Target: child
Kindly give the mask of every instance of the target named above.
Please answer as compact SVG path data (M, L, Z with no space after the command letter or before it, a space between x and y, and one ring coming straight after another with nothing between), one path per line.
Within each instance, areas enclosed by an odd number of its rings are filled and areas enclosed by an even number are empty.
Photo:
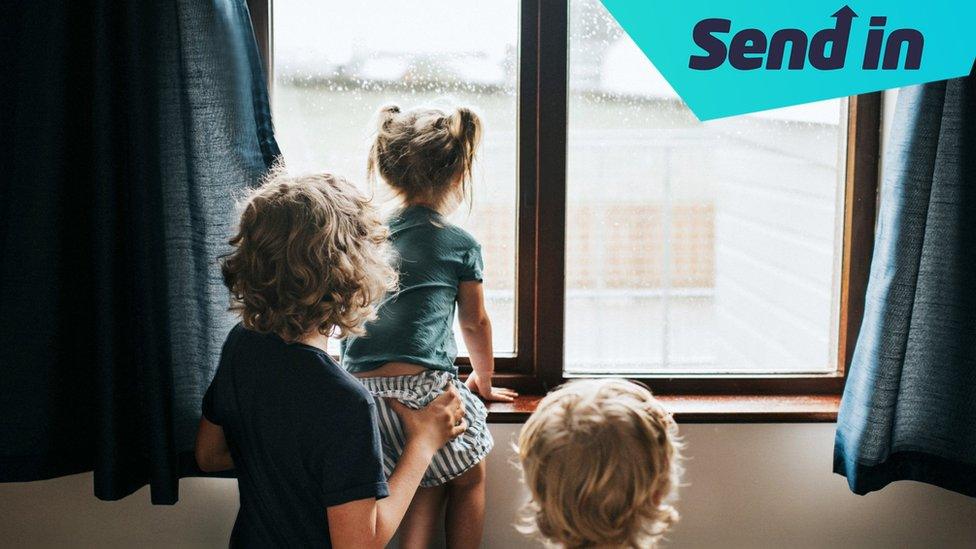
M481 250L477 240L445 218L460 205L468 191L474 158L481 136L481 120L470 110L462 107L449 114L435 109L419 109L402 112L394 105L380 110L377 134L371 148L368 165L371 180L379 176L404 205L390 220L391 242L398 253L400 288L381 303L377 319L366 326L366 336L352 336L343 342L343 366L361 380L377 401L384 448L384 465L388 471L402 458L402 433L397 417L386 405L383 398L395 398L416 409L433 399L447 380L459 390L466 405L467 432L438 451L405 518L399 534L402 548L428 548L442 508L447 505L445 524L448 547L479 547L484 523L485 457L494 445L486 424L487 409L470 391L489 401L511 401L517 393L492 386L493 364L491 325L484 306ZM459 382L454 362L457 354L453 330L455 304L473 371L465 383Z
M653 546L679 517L669 502L675 494L681 469L676 425L669 414L645 388L624 380L595 379L568 383L544 398L521 430L517 448L526 484L531 492L531 501L525 506L526 524L520 529L527 533L538 533L548 541L569 549L586 547L643 548Z
M405 450L395 470L384 476L374 400L357 381L332 360L326 350L329 335L361 334L363 323L373 317L377 302L392 285L396 274L388 267L387 233L375 211L353 186L336 176L320 175L291 179L279 173L251 193L240 219L239 231L230 241L234 251L223 259L222 272L232 297L231 308L242 320L230 333L222 350L219 368L204 398L194 457L204 472L236 468L240 492L240 508L231 539L232 547L381 547L391 540L435 451L464 430L463 407L453 387L421 412L399 406L406 432Z

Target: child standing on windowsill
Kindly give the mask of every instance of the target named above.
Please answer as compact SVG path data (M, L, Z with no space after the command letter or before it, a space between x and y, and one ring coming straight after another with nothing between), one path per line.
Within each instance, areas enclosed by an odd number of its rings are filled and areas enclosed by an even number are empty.
M481 541L485 510L485 458L494 444L486 424L487 410L471 391L488 401L511 401L516 395L512 390L492 387L493 363L491 324L485 309L482 285L482 261L480 245L470 234L444 219L460 205L469 191L473 162L482 131L480 118L470 110L462 107L449 114L435 109L418 109L402 112L394 105L380 110L377 134L371 148L368 167L371 179L378 175L404 204L390 220L390 239L397 253L400 287L381 303L376 320L366 325L366 336L347 338L343 343L342 366L358 377L377 400L386 469L391 471L403 452L403 431L397 415L387 406L383 398L395 398L412 408L420 408L439 394L448 380L462 393L469 430L437 452L399 530L401 548L429 548L437 521L446 502L446 535L449 548L478 547ZM459 381L454 363L457 353L453 330L455 308L474 371L465 384Z

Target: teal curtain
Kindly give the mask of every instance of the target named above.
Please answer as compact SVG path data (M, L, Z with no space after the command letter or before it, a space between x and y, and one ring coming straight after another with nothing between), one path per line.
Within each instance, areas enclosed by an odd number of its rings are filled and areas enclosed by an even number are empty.
M882 488L894 480L916 480L976 497L976 76L901 89L886 153L876 243L868 287L864 319L842 401L836 433L834 471L847 477L851 489L859 495Z
M28 481L94 470L95 494L102 499L118 499L149 483L154 503L175 503L180 476L196 472L191 451L202 395L215 368L221 342L231 323L215 259L223 251L233 221L235 196L259 179L279 153L273 135L265 83L245 0L174 0L143 2L64 2L34 0L6 5L3 20L3 108L0 118L4 180L0 194L0 481Z

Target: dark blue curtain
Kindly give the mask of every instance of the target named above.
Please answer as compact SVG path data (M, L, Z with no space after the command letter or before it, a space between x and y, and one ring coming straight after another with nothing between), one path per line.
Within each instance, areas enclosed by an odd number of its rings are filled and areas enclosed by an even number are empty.
M232 321L216 265L233 223L235 195L258 180L277 155L264 80L245 0L179 0L132 2L69 2L33 0L3 7L2 74L0 228L0 481L28 481L93 470L95 495L104 499L118 499L149 483L154 503L176 502L179 476L195 473L192 450L202 393L214 371L220 345Z
M867 295L865 315L840 409L835 445L834 471L847 477L852 491L862 494L879 489L896 480L923 481L976 497L976 79L971 76L901 90L886 153L876 242Z

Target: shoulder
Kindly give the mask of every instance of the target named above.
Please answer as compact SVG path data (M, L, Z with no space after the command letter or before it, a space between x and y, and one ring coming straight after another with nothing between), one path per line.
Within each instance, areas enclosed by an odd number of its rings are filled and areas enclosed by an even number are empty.
M218 373L223 369L230 366L223 366L232 362L232 358L239 353L239 349L243 346L247 346L249 337L251 332L245 328L238 321L228 333L223 344L220 357L220 363L223 367L218 369Z
M301 350L305 367L314 369L328 401L327 408L339 408L347 410L367 410L374 405L372 396L358 380L346 371L329 356L311 351Z
M480 245L476 238L464 229L456 225L450 224L446 224L441 231L444 242L453 249L461 252L476 249L480 249Z
M450 222L441 214L425 207L411 206L400 212L390 220L390 229L395 233L408 230L418 230L417 236L432 243L452 245L450 247L469 249L479 246L478 240L466 230Z
M229 345L239 340L247 330L243 326L241 322L237 322L231 329L228 333L225 339L225 346Z
M245 328L241 322L237 322L230 330L225 340L224 347L225 350L239 346L244 346L255 345L267 339L267 335Z
M376 405L373 397L358 380L344 371L342 376L331 376L327 387L322 387L318 392L318 396L314 410L308 410L306 415L317 427L313 429L321 434L323 438L350 436L357 436L367 429L371 429L375 426L377 414Z
M341 393L343 401L348 405L360 408L368 408L374 406L374 401L372 396L366 389L361 382L336 363L329 357L330 366L329 371L333 378L336 389Z

